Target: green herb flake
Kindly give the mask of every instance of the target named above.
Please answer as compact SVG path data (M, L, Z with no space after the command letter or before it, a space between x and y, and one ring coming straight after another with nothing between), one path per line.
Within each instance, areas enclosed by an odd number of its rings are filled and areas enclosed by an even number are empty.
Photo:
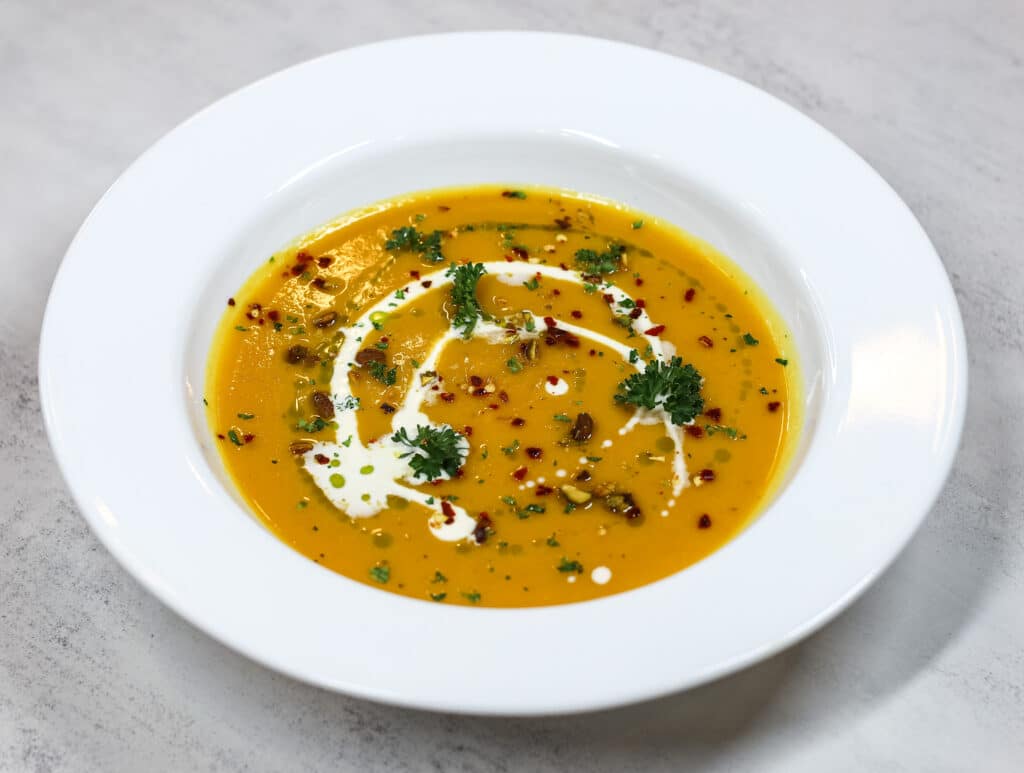
M503 496L499 498L503 503L511 507L517 507L517 502L515 498L511 496Z
M241 332L245 332L249 331L249 328L245 326L239 325L237 325L233 328L237 331Z
M531 279L522 283L527 289L532 291L537 290L540 284L536 276L531 278Z
M389 582L390 578L390 568L386 565L378 565L371 568L369 573L372 579L381 584L385 584Z
M601 461L603 457L597 456L586 456L587 461L595 463Z
M238 418L244 420L252 420L255 416L255 414L241 412L236 414Z
M625 247L611 242L605 252L600 253L590 249L580 249L575 252L575 263L582 273L589 275L602 275L616 272L620 268L622 256L625 252Z
M558 413L553 416L554 420L561 422L570 423L573 421L567 414L563 413Z
M560 544L553 533L552 535L547 538L546 543L549 547L559 547Z
M501 447L501 451L508 456L513 456L519 448L520 446L518 439L514 439L511 445L505 447Z
M632 222L632 230L638 230L642 228L644 224L644 220L640 219Z
M471 604L476 604L480 601L482 597L479 592L474 591L467 593L463 592L461 595L468 600Z
M777 358L776 357L775 362L785 367L788 365L788 359L781 358Z
M522 372L523 366L517 358L513 357L506 362L507 369L512 373L517 373Z
M571 561L564 557L562 557L557 569L559 572L568 573L574 572L581 575L584 570L583 566L578 561L574 560Z
M387 369L384 363L379 361L371 361L367 366L370 374L373 378L386 386L391 386L395 384L397 379L397 367Z
M436 570L433 578L431 581L432 584L445 583L447 582L447 577L441 572Z
M426 236L413 226L405 226L391 231L391 236L385 243L385 249L391 251L409 251L417 254L430 263L441 263L444 259L441 240L444 233L438 229Z
M411 358L410 361L411 366L415 369L419 369L421 366L421 362L415 358Z
M445 600L447 596L447 592L440 592L438 593L430 593L429 596L433 601L437 602L441 602Z
M243 442L235 429L230 429L227 434L228 438L234 445L238 446L242 446Z
M759 340L754 337L751 333L747 332L743 334L742 339L746 345L751 346L756 346L759 344Z
M502 196L506 198L510 198L522 200L527 198L527 194L521 190L507 190L502 192Z

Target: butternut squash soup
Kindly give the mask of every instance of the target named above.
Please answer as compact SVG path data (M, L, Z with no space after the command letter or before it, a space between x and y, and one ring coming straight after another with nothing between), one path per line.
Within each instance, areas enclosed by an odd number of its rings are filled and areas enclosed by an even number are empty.
M740 531L769 495L797 432L798 396L790 336L748 278L709 246L663 222L602 200L558 190L479 186L410 195L351 213L272 256L228 303L211 353L205 401L223 462L245 500L277 536L310 559L359 582L431 602L506 607L560 604L621 592L671 575L708 555Z

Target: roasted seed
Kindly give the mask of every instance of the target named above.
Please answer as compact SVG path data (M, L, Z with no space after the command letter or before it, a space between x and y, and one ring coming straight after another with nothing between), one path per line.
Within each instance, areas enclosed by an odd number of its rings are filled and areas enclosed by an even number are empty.
M308 351L307 347L300 345L295 345L286 350L286 359L289 364L297 364L303 362L308 355Z
M570 430L570 436L573 441L578 442L588 441L592 438L594 429L594 422L591 416L587 413L579 413L575 421Z
M313 441L301 440L290 443L289 448L290 452L295 455L302 455L312 450L314 446Z
M323 329L329 328L335 325L338 320L338 313L332 310L328 310L319 314L311 320L316 328Z
M311 396L314 407L318 415L325 420L330 420L334 418L335 410L333 402L331 398L327 393L320 391L314 391Z
M358 364L362 366L372 362L384 362L386 359L385 351L375 348L364 348L357 352L355 359Z
M590 501L592 495L588 492L571 485L565 483L560 489L563 495L571 502L575 504L584 504Z

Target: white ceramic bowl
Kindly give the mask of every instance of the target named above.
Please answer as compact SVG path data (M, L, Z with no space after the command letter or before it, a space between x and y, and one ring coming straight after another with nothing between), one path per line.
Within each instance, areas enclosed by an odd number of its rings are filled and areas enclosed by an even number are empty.
M855 154L808 118L743 82L663 54L600 40L533 33L474 33L397 40L340 52L284 71L227 97L174 129L130 167L99 202L71 245L52 290L42 335L40 378L45 420L57 458L86 520L114 556L155 595L209 634L262 663L314 684L390 703L460 712L529 714L594 709L647 698L698 684L767 656L815 630L849 604L897 555L929 510L953 461L964 416L967 362L961 322L949 282L926 235L898 196ZM346 210L411 190L474 182L535 183L599 194L662 217L708 240L739 263L768 293L795 333L806 383L806 427L785 486L751 527L709 559L655 584L600 600L557 607L515 610L459 608L412 600L352 582L309 561L280 542L253 518L225 479L200 406L208 345L225 300L273 250Z

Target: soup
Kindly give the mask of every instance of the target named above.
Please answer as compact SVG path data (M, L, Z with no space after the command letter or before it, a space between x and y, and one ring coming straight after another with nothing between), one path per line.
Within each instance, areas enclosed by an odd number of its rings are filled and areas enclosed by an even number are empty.
M715 551L742 529L770 495L797 432L799 398L790 336L750 279L709 246L657 219L609 202L560 190L479 186L408 195L347 215L270 257L228 304L211 352L205 399L212 431L227 471L258 517L281 539L311 560L361 583L435 603L512 607L568 603L620 592L672 575Z

